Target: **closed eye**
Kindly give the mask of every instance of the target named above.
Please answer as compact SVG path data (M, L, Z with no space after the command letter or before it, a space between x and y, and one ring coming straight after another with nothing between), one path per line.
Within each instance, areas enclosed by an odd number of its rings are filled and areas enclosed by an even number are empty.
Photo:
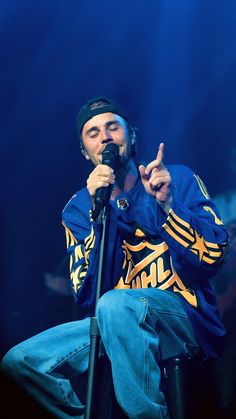
M120 128L121 124L120 126L119 122L111 122L109 123L108 124L108 129L111 131L116 131Z
M120 128L117 126L110 126L109 129L111 131L116 131Z
M99 131L95 129L92 130L87 133L87 136L90 138L96 138L98 135Z

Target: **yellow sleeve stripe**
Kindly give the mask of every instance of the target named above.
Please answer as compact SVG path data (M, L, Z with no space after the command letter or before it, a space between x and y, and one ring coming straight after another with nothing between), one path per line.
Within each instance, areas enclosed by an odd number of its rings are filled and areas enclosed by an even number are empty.
M93 239L91 243L90 247L93 248L95 243L95 236L94 234Z
M67 248L74 247L73 250L69 249L70 253L69 268L70 266L70 277L72 284L72 288L76 294L83 282L84 278L87 274L89 263L89 255L91 251L94 246L95 240L95 236L93 228L88 236L84 240L84 244L80 244L74 236L68 227L67 227L63 221L62 223L65 229L66 237ZM73 271L73 267L76 262L80 264Z
M64 226L66 235L66 241L67 249L69 246L73 246L76 242L77 244L77 240L76 239L70 230L65 224L63 221L62 224Z
M82 284L80 280L80 277L79 272L82 266L79 266L73 273L72 271L70 277L73 285L73 289L75 293L76 293L78 289L79 289Z
M198 304L197 303L197 299L195 293L193 295L190 290L186 289L187 290L180 290L176 287L173 287L173 291L175 292L179 292L192 306L197 308Z
M214 258L210 259L210 258L204 255L202 256L202 260L209 264L212 264L216 262L219 258L214 259L216 258ZM222 254L223 253L220 253L220 257Z
M178 232L182 235L182 239L186 239L186 243L192 243L196 241L196 234L198 237L198 233L190 227L190 225L186 223L182 220L175 214L173 210L172 211L172 218L170 217L167 218L167 221L163 226L166 230L166 226L168 221L168 224L172 230ZM209 252L216 255L220 250L220 254L221 253L219 245L215 243L207 241L204 238L204 242ZM179 223L187 224L189 227L189 233L183 228L182 230L174 221L175 219L179 221ZM226 243L222 243L222 245L226 245Z
M84 240L85 246L87 248L91 247L94 240L95 234L94 236L94 231L93 226L90 233Z
M75 293L77 293L78 290L81 286L82 285L77 278L73 278L75 279L72 281L73 286L72 284L72 287Z
M82 265L80 265L74 270L76 271L71 272L71 279L73 280L75 277L78 278L79 273L82 267Z
M182 245L187 248L189 245L189 243L183 240L179 235L175 234L175 233L170 227L168 224L164 224L163 227L166 231L169 234L177 241Z
M219 245L218 244L209 242L205 240L205 244L207 245L208 249L213 251L215 249L219 249Z
M73 262L73 257L74 256L70 255L70 260L69 264L70 272L72 270Z
M223 253L222 250L222 246L210 242L206 242L203 237L200 237L196 231L190 228L192 234L191 234L185 230L185 227L181 228L181 226L179 226L181 219L177 217L172 209L172 214L168 217L166 222L163 226L167 233L171 235L176 241L186 248L188 248L195 254L199 256L199 260L203 260L207 263L211 264L215 262L221 258ZM178 225L174 220L178 218Z
M183 220L175 213L173 209L171 209L169 213L169 217L168 215L167 220L169 220L171 216L184 227L191 232L193 232L193 230L190 225L190 224Z
M194 176L196 179L198 183L200 189L202 193L206 199L210 199L210 197L208 193L205 185L199 176L194 174Z
M210 212L213 216L216 224L219 225L223 225L223 222L218 218L216 214L211 207L207 206L202 207L206 210L204 211L206 211Z
M87 267L82 266L84 265L80 265L74 270L76 271L72 271L70 277L74 287L75 285L77 290L82 284L82 278L84 278L86 276L87 272Z
M200 248L202 256L201 259L210 264L215 262L217 260L222 256L222 251L219 250L219 246L217 246L217 251L215 250L211 250L207 247L206 246L206 251L204 252ZM164 226L163 226L168 233L178 242L186 248L188 248L195 254L199 254L198 250L197 249L199 248L190 248L196 243L195 240L193 240L191 245L187 242L182 239L179 235L175 234L175 232L166 225ZM206 256L202 253L206 253L208 255Z
M75 255L75 262L76 262L84 257L82 250L82 246L81 245L77 245L79 246L76 246L74 251Z
M169 222L173 228L183 236L184 236L184 238L189 240L191 243L193 240L193 235L190 234L185 230L179 226L178 226L174 220L173 218L172 220L170 216L169 221Z

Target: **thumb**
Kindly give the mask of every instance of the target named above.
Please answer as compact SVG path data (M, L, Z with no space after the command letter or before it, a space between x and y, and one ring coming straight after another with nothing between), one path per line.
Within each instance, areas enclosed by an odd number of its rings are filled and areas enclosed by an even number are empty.
M139 172L142 179L142 180L146 180L147 179L147 175L145 173L145 166L143 165L139 165Z

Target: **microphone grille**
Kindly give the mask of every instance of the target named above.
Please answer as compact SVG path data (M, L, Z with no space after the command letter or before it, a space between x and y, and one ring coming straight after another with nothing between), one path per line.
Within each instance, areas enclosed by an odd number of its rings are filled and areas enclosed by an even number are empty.
M113 168L114 171L118 166L120 161L119 151L119 147L116 144L112 143L108 143L102 153L102 163L107 165Z

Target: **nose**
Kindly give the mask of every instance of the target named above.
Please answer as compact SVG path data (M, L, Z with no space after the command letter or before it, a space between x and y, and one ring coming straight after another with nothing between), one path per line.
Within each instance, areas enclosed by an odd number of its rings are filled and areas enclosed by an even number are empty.
M101 142L102 144L106 144L112 141L113 141L113 139L108 129L104 129L102 132L101 137Z

